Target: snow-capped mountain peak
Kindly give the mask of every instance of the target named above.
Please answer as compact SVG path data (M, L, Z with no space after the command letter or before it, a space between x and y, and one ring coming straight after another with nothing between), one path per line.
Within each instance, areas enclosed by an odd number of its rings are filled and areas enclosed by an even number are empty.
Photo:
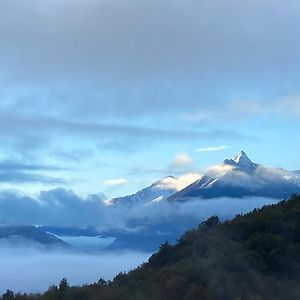
M226 159L222 164L215 166L206 172L200 180L196 181L189 186L169 197L168 200L175 201L187 201L191 199L206 199L223 197L240 198L250 196L261 197L265 197L277 199L287 198L294 193L300 193L300 174L296 171L292 172L279 168L272 168L254 163L250 160L243 150L232 159Z
M246 162L250 163L248 162L252 163L252 162L248 157L244 151L243 150L237 154L233 159L236 163Z
M252 162L244 151L240 151L233 159L226 159L224 162L225 165L230 165L237 168L241 169L244 171L249 172L255 170L257 166L258 165Z

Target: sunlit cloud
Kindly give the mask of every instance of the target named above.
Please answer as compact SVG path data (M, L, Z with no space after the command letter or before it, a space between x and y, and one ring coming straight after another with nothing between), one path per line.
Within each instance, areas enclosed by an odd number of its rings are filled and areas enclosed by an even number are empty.
M109 186L119 186L124 185L128 183L128 180L124 178L120 178L116 179L109 179L104 181L104 185Z
M183 154L177 154L174 159L171 163L171 167L175 168L181 168L190 166L193 162L193 158L187 154L185 153L181 153Z
M220 146L208 147L204 147L198 148L195 150L198 152L211 152L225 150L229 148L228 146L224 145Z
M161 180L161 183L160 188L163 189L172 189L176 191L180 191L181 190L187 186L200 179L202 175L203 174L198 173L187 173L177 178L171 177L167 177Z

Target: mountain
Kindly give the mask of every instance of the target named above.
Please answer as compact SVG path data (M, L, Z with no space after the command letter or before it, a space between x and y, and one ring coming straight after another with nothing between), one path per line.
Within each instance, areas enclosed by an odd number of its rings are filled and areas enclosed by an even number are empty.
M83 228L69 227L64 227L46 226L42 226L37 228L43 231L43 232L50 233L56 236L72 236L76 237L81 236L92 237L96 237L100 235L96 228L92 227Z
M224 197L240 198L248 196L264 197L280 199L289 197L291 194L300 192L300 173L288 171L281 168L269 168L253 162L249 159L245 152L242 151L232 159L227 159L221 164L211 169L203 175L204 176L182 190L170 196L167 200L174 201L187 201L191 199L200 198L206 199Z
M156 223L150 224L144 220L139 220L139 227L131 227L132 230L116 229L108 229L100 233L103 238L114 238L113 242L108 246L106 250L119 251L124 251L128 250L148 253L152 253L157 250L158 246L163 243L167 241L171 243L175 242L185 231L188 226L180 226L178 222L174 222Z
M2 299L22 299L26 300L61 299L83 299L87 300L98 299L112 300L123 299L140 299L191 300L195 299L210 300L230 300L234 299L255 300L267 300L280 299L289 300L300 299L300 289L299 285L300 271L300 196L293 196L290 200L282 201L276 205L266 206L244 215L238 215L233 220L221 223L216 215L199 224L198 228L187 232L173 245L165 243L160 246L159 251L152 255L147 262L136 269L127 273L120 273L111 281L100 280L96 283L79 287L69 287L66 280L61 281L59 287L52 287L43 295L18 295L14 297L12 292L8 292Z
M0 242L9 243L7 244L13 245L17 244L19 246L26 246L33 243L37 245L41 245L47 248L57 248L55 247L64 248L70 248L70 246L66 243L52 234L43 231L36 227L32 226L0 226Z
M171 181L176 180L174 176L168 176L154 183L150 186L143 189L131 195L129 195L112 199L109 204L112 205L123 205L129 207L141 205L145 205L161 201L174 193L178 190L167 183Z
M108 248L115 240L115 236L109 235L105 236L94 227L79 228L73 227L64 227L46 226L42 226L38 228L43 231L54 235L61 240L71 246L74 250L91 254L95 254L100 252L104 249Z

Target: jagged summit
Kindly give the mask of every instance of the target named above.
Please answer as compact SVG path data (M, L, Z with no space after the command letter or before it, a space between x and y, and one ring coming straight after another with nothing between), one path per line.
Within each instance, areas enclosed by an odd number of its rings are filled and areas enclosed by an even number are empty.
M271 168L252 162L243 150L231 159L227 159L221 164L204 174L202 178L196 181L182 190L169 197L168 200L173 201L188 201L191 199L210 199L224 197L236 198L251 197L264 197L278 199L286 198L295 193L300 193L300 177L299 173L277 168Z
M248 157L246 153L243 150L239 152L233 159L236 163L239 163L244 161L251 162L251 161Z
M242 150L232 159L226 159L224 162L224 164L231 165L241 169L245 171L253 171L257 166L257 164L253 163L249 158L246 153Z

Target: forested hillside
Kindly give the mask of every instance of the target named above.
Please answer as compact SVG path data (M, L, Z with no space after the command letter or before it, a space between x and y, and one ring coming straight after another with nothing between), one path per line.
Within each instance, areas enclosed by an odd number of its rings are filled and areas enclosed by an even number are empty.
M186 232L174 246L166 243L141 267L126 274L119 274L111 283L101 280L97 283L81 287L69 287L67 281L63 279L58 287L53 286L43 295L15 295L9 290L1 299L36 299L40 300L61 299L87 300L106 299L116 300L125 299L137 300L150 299L190 300L195 299L285 299L300 299L300 288L299 284L300 276L300 196L292 196L290 200L285 200L276 205L268 206L244 215L239 215L231 221L220 223L216 215L201 223L197 229Z

